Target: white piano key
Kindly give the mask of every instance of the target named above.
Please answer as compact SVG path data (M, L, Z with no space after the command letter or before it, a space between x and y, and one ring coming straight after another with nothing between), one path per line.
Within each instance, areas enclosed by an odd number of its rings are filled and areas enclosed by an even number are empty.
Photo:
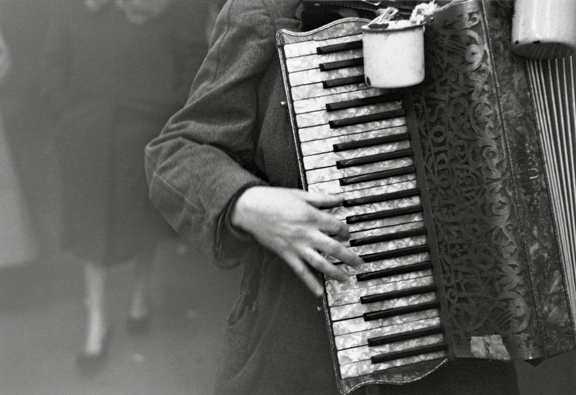
M362 35L350 28L348 32L336 33L334 38L324 37L321 35L316 35L312 40L295 43L287 44L283 47L286 58L290 58L314 54L317 54L317 48L320 47L348 42L361 41ZM318 39L322 37L324 39Z
M367 281L366 280L358 282L356 275L361 274L370 273L382 270L401 267L421 263L427 262L427 259L421 260L416 256L421 254L414 254L397 258L372 262L366 262L359 266L353 267L346 265L339 265L340 268L350 276L346 281L335 280L330 277L326 276L324 281L327 294L331 294L345 291L351 289L391 283L400 281L404 281L428 275L427 269L401 274L397 274L380 278L377 278ZM422 253L421 256L427 256L427 253ZM414 275L409 275L412 273L418 273ZM407 258L402 261L401 258Z
M406 126L398 126L400 127L395 127L365 131L358 133L346 135L340 135L336 134L328 138L322 139L317 139L304 142L301 142L300 147L303 156L309 156L324 153L333 152L334 150L333 145L338 144L375 138L391 136L406 133L407 129Z
M353 192L369 188L391 185L414 180L416 177L415 173L381 179L346 185L340 185L339 180L333 180L324 182L309 184L307 189L312 192L316 192L330 194L345 194L349 192Z
M354 49L345 51L318 55L316 53L309 55L300 56L291 58L287 58L285 64L288 72L291 73L310 69L319 68L320 64L328 63L351 59L361 58L363 57L363 53L362 49Z
M294 87L320 82L363 75L364 70L363 66L356 66L352 67L325 71L321 71L318 69L305 70L288 74L288 78L291 86Z
M394 258L381 260L370 262L366 262L361 265L354 267L346 265L339 265L340 269L344 271L351 276L364 273L368 273L392 268L405 266L418 263L429 261L430 257L428 253L420 253Z
M422 362L446 357L446 352L440 351L417 356L399 359L378 364L372 364L371 361L364 361L340 366L341 377L345 379L373 373L380 370L383 370L406 365L415 364Z
M326 277L325 283L326 295L329 307L331 307L349 304L360 303L360 296L366 296L362 293L365 291L370 293L369 288L383 288L393 290L393 288L401 289L405 286L409 286L430 285L431 280L433 283L432 273L431 269L427 269L380 278L369 281L358 282L355 276L350 277L347 281L342 282ZM349 299L344 295L340 294L348 293L356 295Z
M349 232L356 232L370 229L386 227L398 225L413 222L423 221L423 213L417 213L415 214L410 214L394 217L388 218L369 221L366 221L348 225Z
M406 331L412 329L417 329L417 326L412 325L413 322L434 319L436 320L429 323L424 327L434 326L434 323L439 324L439 309L429 309L427 310L390 317L376 320L367 321L362 317L339 321L332 323L332 330L335 337L338 348L342 349L354 346L367 345L367 339L378 336ZM353 333L361 334L354 339L358 339L353 342L342 335L354 334ZM405 327L395 328L401 324L411 324ZM371 336L366 335L366 332L373 330L378 332L368 332Z
M387 227L371 229L363 230L352 232L350 236L350 240L361 239L369 237L379 236L384 235L391 235L410 230L423 229L425 228L423 221L412 222L403 224L395 225Z
M364 132L374 131L384 129L389 129L385 135L407 132L406 123L406 116L369 122L332 129L327 124L298 129L298 136L301 143L303 143L314 140L321 140L341 136L346 136ZM405 127L401 129L394 129L401 126ZM345 137L342 143L347 141Z
M421 271L393 276L395 281L392 281L391 277L378 279L370 282L358 282L355 277L350 278L349 281L343 282L334 281L326 282L326 292L328 303L331 307L360 302L360 297L378 294L387 293L394 291L410 289L421 286L425 286L434 284L432 273L429 269L425 271Z
M380 90L378 89L360 89L352 91L339 93L296 101L293 102L294 110L296 114L300 114L318 111L327 111L326 104L337 103L353 100L377 96L381 95Z
M344 192L340 193L339 195L346 199L354 199L371 196L383 194L387 194L417 188L417 182L414 180L404 182L400 182L388 185L380 185L372 187Z
M315 169L306 171L306 177L309 183L316 183L344 178L378 172L382 171L408 167L413 165L413 159L409 157L404 158L389 160L339 169L335 166L319 169Z
M399 142L379 145L343 151L337 152L331 152L322 154L307 156L303 157L303 163L306 170L309 170L333 166L340 160L357 158L385 153L388 153L410 148L410 144L409 140Z
M400 274L372 279L364 281L358 281L355 275L344 282L338 282L327 277L325 281L331 281L325 283L326 288L333 287L326 290L329 300L342 300L338 294L349 290L352 292L360 292L361 289L365 289L377 287L398 287L400 282L409 282L418 285L431 285L427 283L434 278L426 279L424 278L427 277L432 276L432 272L429 268L428 270L422 270L409 273ZM330 303L330 305L336 305L336 301L335 303Z
M328 111L326 108L326 104L339 103L352 100L363 99L370 97L378 96L382 96L380 89L371 88L369 89L358 89L353 91L336 93L318 97L309 98L302 100L295 100L293 104L294 106L294 112L297 114L303 114L315 111Z
M423 303L436 301L436 294L431 292L431 293L420 294L391 300L366 304L357 303L331 307L329 309L331 320L335 321L357 317L361 317L364 313L374 312L415 305Z
M408 350L428 345L439 344L444 343L444 336L441 334L436 334L408 340L400 341L394 343L372 347L366 346L356 347L339 351L337 353L337 358L340 365L344 365L362 361L370 361L370 357Z
M356 83L326 88L324 86L320 81L319 83L315 83L293 87L291 87L290 92L293 101L306 99L310 98L323 96L332 94L339 93L354 91L360 89L367 89L368 87L363 83Z
M335 282L331 283L339 287L330 291L330 298L334 300L340 300L345 301L338 295L340 291L348 287L353 292L360 292L363 288L388 287L400 286L396 283L403 282L407 282L406 284L412 283L415 286L419 284L422 285L432 285L427 283L433 280L431 270L423 271L420 271L409 273L392 276L377 278L359 282L354 277L350 280L339 284ZM400 281L390 281L391 277L400 278L405 278ZM334 302L332 305L336 305L341 303Z
M417 206L420 204L420 197L416 196L410 197L386 201L356 206L347 207L341 206L325 210L327 212L339 219L344 220L348 217L355 215L361 215L384 211L387 211L402 208Z
M409 237L396 240L365 245L350 247L348 248L354 252L358 255L364 255L382 252L392 251L394 250L418 246L427 245L427 236L417 236L415 237Z
M392 101L389 102L350 108L330 112L323 110L296 114L296 123L299 128L303 128L326 124L330 121L340 120L379 113L402 109L402 105L400 101Z
M390 335L408 332L414 330L424 329L440 325L440 318L438 309L430 309L422 312L427 314L420 314L427 317L417 320L413 319L417 316L411 314L407 314L404 321L400 320L403 316L393 317L399 319L399 322L391 325L387 325L360 331L347 332L346 334L338 335L334 337L334 342L336 350L342 350L354 347L368 346L368 339L372 339L377 337ZM343 321L341 322L350 325L353 320ZM335 326L341 323L334 323Z

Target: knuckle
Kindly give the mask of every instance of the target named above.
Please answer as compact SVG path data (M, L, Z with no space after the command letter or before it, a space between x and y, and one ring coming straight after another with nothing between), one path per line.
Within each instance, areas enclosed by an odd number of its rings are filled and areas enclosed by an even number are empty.
M293 268L293 269L296 275L301 278L305 278L307 276L308 272L307 268L303 265L301 264L294 267Z
M326 260L320 253L316 252L313 252L308 258L308 263L312 266L317 269L321 269L325 265L327 261Z
M337 255L341 253L344 247L338 241L334 240L329 240L326 245L325 252L329 255L333 256Z

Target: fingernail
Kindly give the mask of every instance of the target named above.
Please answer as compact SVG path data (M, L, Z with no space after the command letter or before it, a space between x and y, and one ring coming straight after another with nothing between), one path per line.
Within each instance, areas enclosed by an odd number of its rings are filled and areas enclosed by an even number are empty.
M350 281L351 277L350 275L346 274L342 274L338 280L338 281L342 282L346 282Z

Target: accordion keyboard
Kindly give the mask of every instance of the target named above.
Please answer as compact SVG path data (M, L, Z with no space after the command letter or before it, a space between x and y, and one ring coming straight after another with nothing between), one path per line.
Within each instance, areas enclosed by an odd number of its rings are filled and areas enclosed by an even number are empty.
M325 278L325 297L339 372L342 379L356 377L391 368L446 357L446 349L427 242L427 230L424 223L411 142L401 93L371 88L364 84L361 35L357 34L285 44L283 49L285 78L289 87L290 107L305 187L312 191L344 196L344 204L329 211L348 225L352 236L347 246L362 257L366 264L356 268L341 265L352 277L344 283Z

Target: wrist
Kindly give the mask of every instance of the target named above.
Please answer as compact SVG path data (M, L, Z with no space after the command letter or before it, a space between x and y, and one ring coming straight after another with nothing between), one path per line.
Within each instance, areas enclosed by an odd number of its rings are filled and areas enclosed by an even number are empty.
M245 232L249 232L248 221L252 216L249 214L254 210L252 210L256 189L263 187L252 186L243 191L237 198L234 203L231 209L230 222L233 227L237 229Z

